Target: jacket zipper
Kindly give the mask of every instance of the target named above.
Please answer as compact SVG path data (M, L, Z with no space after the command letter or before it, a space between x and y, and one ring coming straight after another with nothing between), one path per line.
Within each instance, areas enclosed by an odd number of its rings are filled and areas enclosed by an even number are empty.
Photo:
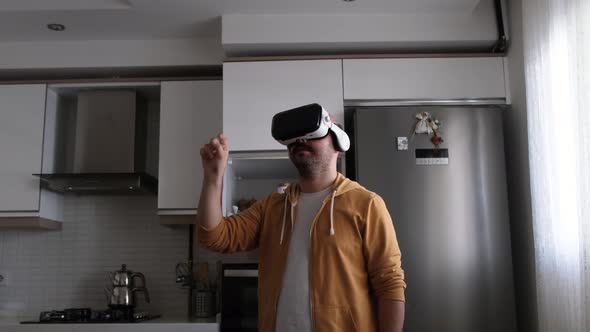
M312 249L311 245L312 239L312 235L316 222L326 203L326 199L324 199L321 206L312 223L310 230L310 239L308 245L309 250L308 265L308 280L309 298L310 310L311 330L313 331L315 330L315 326L313 310L312 293L312 264L310 264L312 255Z
M273 321L272 330L276 332L276 325L278 309L278 300L279 300L282 289L282 285L286 266L286 261L288 257L289 252L287 247L287 256L283 262L282 272L281 279L281 287L278 288L277 294L275 297L274 304L274 308L275 308L273 316L274 317ZM289 208L291 208L291 204L289 201ZM289 214L289 218L291 218L292 214Z
M273 331L277 332L276 331L276 322L278 310L278 300L280 296L282 289L282 283L275 298L274 305L275 310L274 312ZM284 278L284 276L286 265L286 260L288 256L289 251L287 247L287 256L284 261L283 269L282 274L282 278ZM289 213L289 218L293 217L293 213ZM289 201L289 207L291 210L291 204ZM289 240L289 246L290 244L290 238ZM293 226L293 220L292 222L291 220L292 224ZM294 229L291 229L291 233L292 231ZM280 281L283 282L283 280Z
M308 253L309 251L308 266L308 289L309 295L310 313L311 331L314 331L315 329L313 310L312 295L312 290L311 269L311 264L309 264L309 262L311 258L311 240L313 228L313 224L315 223L315 219L312 224L312 228L310 230L310 240L308 246L309 248Z
M275 306L274 316L273 327L273 331L277 332L276 331L276 324L278 309L278 301L281 291L282 290L279 290L277 296L275 298Z
M311 264L309 264L309 261L311 261L311 247L312 235L314 227L317 221L318 217L324 208L327 201L327 198L322 201L322 204L312 223L310 230L310 240L308 244L309 254L308 260L308 282L309 296L310 312L310 316L312 331L316 330L315 329L315 325L313 311L313 306L311 292L312 281L311 279L312 273ZM282 287L281 284L281 288L275 298L275 302L274 306L275 308L274 315L273 330L276 330L276 321L278 309L278 301ZM284 266L283 268L283 275L284 273Z

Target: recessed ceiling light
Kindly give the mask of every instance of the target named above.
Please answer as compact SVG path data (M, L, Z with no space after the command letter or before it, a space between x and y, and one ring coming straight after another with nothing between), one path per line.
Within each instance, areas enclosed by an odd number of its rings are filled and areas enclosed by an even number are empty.
M53 23L47 25L47 28L54 31L61 31L65 30L65 26L61 24Z
M354 0L342 0L345 2L352 2L356 0Z

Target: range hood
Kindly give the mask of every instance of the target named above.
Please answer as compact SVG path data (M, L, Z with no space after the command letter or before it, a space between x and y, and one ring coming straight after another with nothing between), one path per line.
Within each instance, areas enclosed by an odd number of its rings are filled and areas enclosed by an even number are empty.
M146 173L140 172L135 173L66 173L44 174L33 174L41 178L42 188L55 192L61 193L96 194L156 194L158 183L156 178Z
M107 91L84 91L77 93L76 109L65 123L61 140L56 137L56 141L61 142L63 152L55 159L62 158L61 167L55 168L63 171L50 174L34 174L41 179L42 188L60 193L97 194L152 194L157 192L157 178L145 172L147 147L147 119L146 112L138 110L138 105L143 103L138 97L136 92L123 90Z

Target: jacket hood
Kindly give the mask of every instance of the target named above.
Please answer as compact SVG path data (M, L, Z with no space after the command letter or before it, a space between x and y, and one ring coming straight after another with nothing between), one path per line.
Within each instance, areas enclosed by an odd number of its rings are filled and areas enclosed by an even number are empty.
M350 180L340 173L338 171L336 179L331 187L336 191L335 196L341 195L351 190L356 189L361 187L358 183ZM290 204L296 205L301 190L298 181L289 185L286 192ZM329 200L329 196L325 198Z
M333 211L334 211L335 197L343 194L356 188L362 188L359 184L344 177L341 173L337 173L336 179L331 187L331 194L327 195L323 202L330 200L330 216L329 220L330 224L330 234L332 237L335 233ZM287 218L287 211L289 211L291 224L290 230L293 231L295 218L294 215L294 209L297 204L299 193L300 195L300 186L298 182L289 186L285 194L280 238L279 242L282 246L285 233Z

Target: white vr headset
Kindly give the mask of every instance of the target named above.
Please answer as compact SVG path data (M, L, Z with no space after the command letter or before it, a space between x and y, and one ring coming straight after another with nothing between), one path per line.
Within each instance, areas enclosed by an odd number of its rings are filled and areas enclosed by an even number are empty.
M334 144L337 150L343 152L348 150L350 146L350 140L345 131L341 129L338 125L332 122L328 113L323 107L318 104L310 104L278 113L273 116L271 132L273 138L283 145L288 145L295 142L300 139L315 139L324 137L331 133Z

